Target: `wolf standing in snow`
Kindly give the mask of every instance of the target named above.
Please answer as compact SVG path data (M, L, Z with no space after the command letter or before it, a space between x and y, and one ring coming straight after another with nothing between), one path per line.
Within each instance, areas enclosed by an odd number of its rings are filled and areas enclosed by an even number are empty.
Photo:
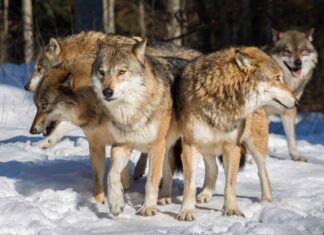
M125 206L120 178L121 171L127 164L129 160L129 154L132 149L137 149L144 153L148 153L150 161L144 203L138 212L140 215L149 216L156 214L156 210L158 193L158 186L161 174L164 156L169 147L176 142L177 136L174 139L172 133L176 129L170 127L171 120L174 115L172 109L171 84L174 79L172 72L164 61L157 58L145 55L146 45L146 39L134 45L110 45L98 40L97 56L93 65L92 72L92 82L95 86L98 97L104 104L104 108L109 119L109 123L108 127L113 139L111 150L111 164L108 179L108 199L110 210L114 215L120 214Z
M83 87L73 91L71 85L72 77L70 73L63 69L51 69L44 75L44 79L40 84L34 96L34 101L37 109L37 113L31 127L31 132L39 134L45 132L47 128L63 121L67 121L82 129L89 143L90 157L92 165L93 175L93 193L95 200L99 203L104 203L104 187L103 185L105 169L106 149L106 145L112 143L112 137L107 129L108 121L101 103L98 100L95 93L91 87ZM126 166L122 172L121 177L123 188L127 189L129 185L128 178L128 167Z
M264 105L273 105L279 109L284 110L294 108L297 100L284 83L281 69L271 58L257 48L248 47L229 49L203 56L192 62L187 66L179 83L179 95L177 103L177 112L179 127L183 137L182 160L184 172L184 190L182 206L178 218L182 220L194 220L195 196L195 171L199 154L210 156L223 155L224 161L226 184L224 196L224 215L243 215L237 206L235 186L241 153L241 139L247 117Z
M293 31L279 32L273 30L273 39L274 43L272 47L269 48L269 53L272 57L279 65L283 72L283 78L286 85L291 90L298 100L301 98L306 85L311 78L317 62L317 53L312 43L313 28L309 32L304 32ZM287 137L289 152L292 160L299 161L307 161L307 158L300 154L297 150L295 132L295 126L297 107L289 110L282 110L272 107L267 106L265 109L268 114L280 114L285 132Z

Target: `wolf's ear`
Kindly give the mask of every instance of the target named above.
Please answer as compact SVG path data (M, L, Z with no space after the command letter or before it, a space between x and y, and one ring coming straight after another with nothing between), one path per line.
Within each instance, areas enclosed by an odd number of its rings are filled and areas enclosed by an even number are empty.
M49 52L50 52L56 55L59 55L61 51L61 46L58 40L52 37L52 39L51 37L48 45L46 48L46 51Z
M250 62L249 58L238 50L236 50L235 53L235 60L237 64L241 71L245 73L249 72L252 68L251 62Z
M311 29L305 32L306 37L311 43L313 39L314 28L311 28Z
M60 85L61 87L68 88L72 89L73 85L73 78L71 74L69 74L61 81Z
M136 56L142 64L144 64L145 54L146 46L147 42L147 38L144 38L143 40L135 44L133 48L133 51Z
M280 32L276 30L273 28L272 29L272 36L273 42L277 42L280 38Z

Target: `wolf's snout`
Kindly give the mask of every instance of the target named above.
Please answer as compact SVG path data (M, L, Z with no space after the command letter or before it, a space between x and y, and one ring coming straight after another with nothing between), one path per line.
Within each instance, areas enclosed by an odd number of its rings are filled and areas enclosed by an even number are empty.
M105 88L102 92L105 98L111 98L113 96L114 92L113 90L109 88Z
M37 130L37 129L32 127L30 130L30 134L39 134Z
M30 90L29 83L27 83L24 87L25 90L28 91Z
M299 59L298 59L294 61L294 64L295 66L300 68L302 65L302 61Z

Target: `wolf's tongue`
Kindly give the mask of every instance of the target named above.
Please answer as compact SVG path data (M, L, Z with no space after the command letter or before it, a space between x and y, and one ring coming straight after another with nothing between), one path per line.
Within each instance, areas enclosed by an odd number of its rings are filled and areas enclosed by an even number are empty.
M292 72L293 77L297 77L296 78L300 77L301 73L301 69L297 69L299 70L292 71Z

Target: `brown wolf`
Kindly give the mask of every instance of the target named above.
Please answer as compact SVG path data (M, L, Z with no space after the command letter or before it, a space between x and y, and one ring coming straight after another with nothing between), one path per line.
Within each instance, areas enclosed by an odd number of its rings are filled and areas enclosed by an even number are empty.
M148 154L150 159L149 172L146 187L146 191L143 206L139 209L138 214L146 216L153 216L156 212L158 192L158 186L165 152L175 143L177 136L173 136L173 132L176 132L175 128L170 127L171 120L173 115L172 108L171 85L175 78L167 62L169 58L165 59L158 58L145 55L146 45L146 39L134 45L109 45L99 40L97 56L92 69L92 82L96 89L97 95L104 104L104 108L109 118L110 122L108 128L113 138L111 153L112 164L110 170L108 178L108 199L111 212L116 215L120 214L125 204L122 189L120 182L120 172L126 166L129 159L129 151L134 148ZM184 67L181 59L180 61L173 61L176 67Z
M63 121L67 121L72 123L82 129L89 143L90 157L92 164L94 188L93 191L96 201L100 203L104 203L104 190L103 183L105 170L106 144L112 144L112 138L110 134L107 130L108 120L103 108L101 104L98 100L95 93L91 87L83 87L74 91L71 87L71 76L65 69L52 69L44 75L44 79L41 83L34 96L34 100L37 108L37 113L31 127L31 132L37 134L46 132L47 127ZM124 189L128 188L128 170L127 166L123 169L121 179ZM59 83L53 81L61 80Z
M258 109L265 105L273 105L282 110L294 108L297 100L283 82L282 72L278 65L268 56L257 48L248 47L232 48L201 57L188 65L179 81L179 93L176 107L180 131L183 137L182 152L182 160L184 171L184 193L182 206L178 218L182 220L194 220L195 194L195 170L199 153L205 156L223 155L224 161L226 184L224 196L224 215L243 215L237 206L235 192L236 180L241 152L240 146L244 137L244 129L247 118Z
M306 32L293 31L279 32L273 30L273 45L268 50L273 59L278 63L282 70L284 75L284 81L287 86L299 100L303 93L305 87L311 78L317 62L317 53L312 43L313 28ZM307 158L300 154L297 149L295 134L295 125L297 109L295 108L283 111L272 107L266 107L267 114L280 114L284 129L287 137L289 152L292 160L299 161L307 161Z

